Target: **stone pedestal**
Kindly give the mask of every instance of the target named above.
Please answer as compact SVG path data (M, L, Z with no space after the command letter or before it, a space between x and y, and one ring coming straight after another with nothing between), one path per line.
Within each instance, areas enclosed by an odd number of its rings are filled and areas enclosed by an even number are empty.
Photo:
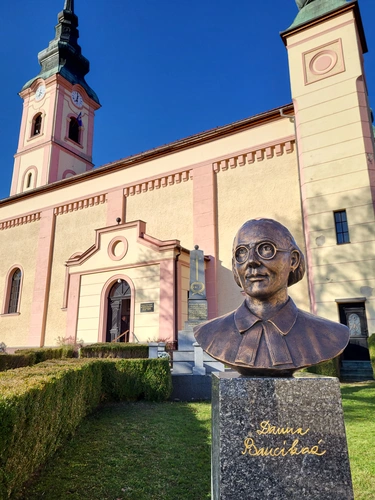
M193 374L196 375L205 375L206 373L206 369L204 366L204 354L203 350L197 342L196 341L193 345L194 349L194 361Z
M212 499L219 500L255 499L284 500L304 499L315 500L353 500L353 495L339 384L338 379L325 377L313 378L258 378L242 377L233 372L212 374Z
M197 340L195 340L193 328L199 324L199 321L187 321L184 326L184 330L178 331L178 350L173 352L173 375L179 376L184 375L203 375L206 373L210 373L213 371L224 371L224 365L207 354L202 351L201 348L193 347ZM203 359L201 359L201 354L203 355ZM197 370L193 370L196 366Z
M181 351L192 351L193 349L193 344L196 342L193 329L198 323L190 322L185 322L184 328L185 329L178 332L178 350Z
M158 343L156 342L151 342L148 344L149 350L149 359L157 359L158 357Z

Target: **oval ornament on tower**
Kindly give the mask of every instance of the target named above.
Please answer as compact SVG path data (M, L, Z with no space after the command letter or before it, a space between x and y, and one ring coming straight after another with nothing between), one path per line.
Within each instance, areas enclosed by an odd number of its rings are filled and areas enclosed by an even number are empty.
M327 73L333 69L337 63L338 59L337 53L331 50L327 50L320 52L314 56L310 63L310 69L313 74L318 75L322 75Z
M305 86L333 76L343 72L345 72L345 67L342 43L341 39L338 39L319 47L317 47L302 54L303 58L303 68L305 79Z
M126 238L121 236L115 236L110 242L108 246L108 254L111 260L116 261L118 261L124 258L127 252L128 248L128 242Z

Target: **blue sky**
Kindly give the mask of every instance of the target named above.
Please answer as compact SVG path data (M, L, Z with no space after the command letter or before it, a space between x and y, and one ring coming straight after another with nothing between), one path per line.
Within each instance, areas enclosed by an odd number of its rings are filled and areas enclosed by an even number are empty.
M208 129L223 125L291 102L287 57L287 52L278 33L289 27L298 11L294 0L142 0L75 0L75 9L79 18L80 42L83 54L90 60L91 68L86 80L99 96L103 108L96 112L93 162L99 166ZM0 32L1 92L3 116L0 138L0 199L9 195L14 155L16 151L22 110L22 101L18 94L24 83L39 72L37 55L53 37L58 12L62 9L65 0L16 0L2 5L2 28ZM375 0L359 0L369 49L365 62L370 101L375 109Z

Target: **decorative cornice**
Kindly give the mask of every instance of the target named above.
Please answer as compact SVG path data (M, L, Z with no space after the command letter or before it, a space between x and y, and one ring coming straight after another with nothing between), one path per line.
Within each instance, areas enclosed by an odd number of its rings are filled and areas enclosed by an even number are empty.
M226 170L244 166L247 164L252 164L256 162L260 162L266 159L271 159L271 158L293 153L294 150L295 138L284 142L271 143L267 145L253 149L248 152L231 157L225 158L220 161L214 162L212 165L214 172L226 171Z
M54 215L60 215L79 210L91 207L97 205L102 204L106 202L106 194L102 194L100 195L91 197L81 200L69 203L64 204L54 208Z
M0 230L10 229L11 228L22 225L37 221L39 221L41 217L41 212L37 212L37 213L30 214L11 219L0 222Z
M141 164L147 161L151 161L169 155L194 147L229 136L236 133L279 120L281 119L280 114L280 110L292 117L295 109L291 103L254 116L220 127L206 131L142 153L123 159L65 179L41 186L31 191L17 194L7 198L0 200L0 207L15 203L19 200L38 196L39 194L53 191L63 189L69 186L84 182L88 179L92 179L110 174L119 170L124 170Z
M134 185L124 188L124 193L125 197L131 196L153 190L187 181L192 178L191 171L190 169L185 171L168 175L161 176L155 179L148 180L144 182L136 183Z
M68 267L80 266L101 249L101 237L106 234L122 232L125 230L135 228L137 233L136 240L139 243L155 250L159 252L163 252L176 249L189 253L188 250L180 246L180 240L167 240L163 241L146 234L146 224L144 221L138 220L130 222L99 229L95 229L95 243L82 253L73 254L65 264Z
M293 153L295 144L295 138L287 138L290 140L278 141L272 143L268 143L238 154L221 159L212 163L212 167L215 173L243 166L275 157ZM162 188L183 182L187 182L193 178L194 167L190 167L189 169L158 177L154 179L149 179L124 188L124 196L127 197ZM107 202L107 194L105 193L83 199L70 202L54 207L54 215L61 215L99 205ZM0 230L6 229L31 222L39 220L42 212L37 213L30 214L0 222Z

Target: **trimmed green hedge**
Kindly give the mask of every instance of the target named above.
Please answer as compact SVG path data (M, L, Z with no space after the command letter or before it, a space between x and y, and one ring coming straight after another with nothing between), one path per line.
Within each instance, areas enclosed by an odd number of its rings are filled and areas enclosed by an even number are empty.
M102 343L92 344L81 348L80 353L80 357L87 358L116 358L131 359L148 358L148 345L146 344L128 343L114 342L112 343Z
M20 349L14 352L17 354L35 354L36 358L36 363L44 362L51 359L72 358L74 357L74 345L65 345L60 347L54 348L56 347L50 348L40 348Z
M310 367L304 370L305 371L311 373L332 377L340 378L339 356L328 361L325 361L316 365Z
M74 355L74 346L63 346L56 348L46 348L24 349L17 350L14 354L0 354L0 372L3 371L24 367L31 366L45 361L51 359L72 358Z
M368 343L370 358L374 375L375 378L375 334L373 334L369 337L368 342Z
M169 363L169 359L136 359L110 360L101 360L105 365L103 380L103 392L108 398L120 401L127 400L137 400L143 398L150 401L162 401L168 399L172 391L172 382Z
M96 407L103 399L132 400L143 398L156 401L168 398L172 387L168 360L151 359L143 360L52 360L30 367L0 373L0 498L5 499L18 490L37 468L41 466L74 431L83 418Z

